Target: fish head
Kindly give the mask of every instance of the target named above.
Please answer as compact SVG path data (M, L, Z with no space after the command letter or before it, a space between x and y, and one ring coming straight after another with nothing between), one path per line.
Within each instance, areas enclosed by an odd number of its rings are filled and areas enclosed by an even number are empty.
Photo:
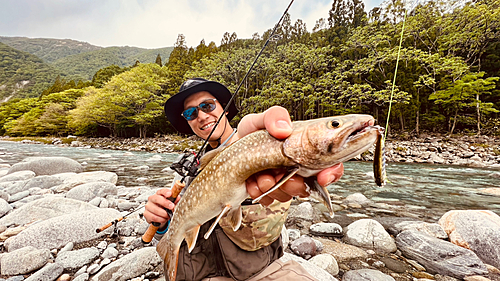
M291 135L287 138L283 144L283 151L284 155L304 168L318 171L348 160L362 153L370 148L375 142L380 131L374 126L375 120L371 115L352 114L350 115L336 116L304 121L294 122L294 129Z

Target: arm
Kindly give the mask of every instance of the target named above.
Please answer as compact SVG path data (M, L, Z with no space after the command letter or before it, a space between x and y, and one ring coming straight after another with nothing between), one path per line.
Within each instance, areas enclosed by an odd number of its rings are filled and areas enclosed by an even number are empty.
M283 139L289 136L292 131L290 115L286 109L278 106L274 106L262 113L246 115L239 124L237 133L232 142L252 132L262 129L266 129L270 134L279 139ZM302 176L294 176L280 187L280 188L269 195L263 198L260 202L265 205L271 204L275 199L282 202L286 202L295 196L305 197L309 196L306 189ZM247 181L247 191L252 198L256 198L274 186L279 179L284 175L284 171L276 170L266 170L250 177ZM342 163L321 171L317 176L318 182L322 187L340 179L344 171Z

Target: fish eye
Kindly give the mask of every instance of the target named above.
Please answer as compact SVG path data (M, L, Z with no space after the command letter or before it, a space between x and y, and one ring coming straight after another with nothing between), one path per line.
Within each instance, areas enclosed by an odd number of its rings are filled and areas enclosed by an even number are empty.
M333 120L329 122L328 125L331 128L337 128L341 126L342 124L342 122L338 120Z

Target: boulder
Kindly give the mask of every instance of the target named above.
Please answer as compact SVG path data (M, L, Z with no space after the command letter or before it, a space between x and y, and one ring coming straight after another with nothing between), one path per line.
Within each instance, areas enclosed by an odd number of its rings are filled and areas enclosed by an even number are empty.
M489 210L454 210L444 214L438 222L448 234L451 242L455 244L471 250L484 262L500 269L500 216Z
M416 230L407 230L400 233L396 238L396 243L400 251L407 257L416 261L425 267L428 272L436 274L446 275L461 279L467 276L476 275L483 275L488 274L488 270L484 264L477 256L474 252L451 243L434 237Z
M26 159L22 162L15 164L9 169L8 174L10 174L19 171L27 171L25 170L33 171L37 175L51 175L60 173L71 172L80 173L83 169L81 164L74 160L66 157L33 157Z
M125 281L140 276L153 269L160 264L162 260L156 251L156 247L145 247L129 254L111 263L100 270L99 273L92 277L91 281Z
M0 219L0 225L10 225L14 224L19 225L24 225L36 221L49 219L55 217L72 213L90 210L95 210L99 208L78 200L64 198L56 195L52 195L28 203L6 215Z
M100 233L96 233L96 229L101 227L122 216L117 210L111 209L102 209L94 207L95 210L86 211L73 213L56 217L42 221L29 227L17 235L6 240L5 246L9 252L25 246L32 246L41 249L45 248L52 249L58 249L63 247L70 242L79 243L89 241L95 239L113 230L110 228Z
M372 219L362 219L352 223L347 227L344 239L346 240L346 242L352 245L374 250L375 251L381 253L386 253L395 252L397 248L393 238L389 234L380 223Z
M50 251L47 249L36 249L30 246L28 246L16 250L6 254L2 256L0 266L2 275L12 275L25 274L31 272L40 268L44 266L48 261L51 257Z
M73 199L87 202L97 197L105 197L108 195L117 195L117 189L115 184L108 182L104 182L98 181L100 182L92 182L84 184L79 185L73 188L67 192L66 197Z

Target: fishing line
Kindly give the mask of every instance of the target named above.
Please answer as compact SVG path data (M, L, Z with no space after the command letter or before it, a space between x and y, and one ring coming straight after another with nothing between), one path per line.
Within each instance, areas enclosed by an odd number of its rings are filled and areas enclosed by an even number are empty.
M396 78L398 69L402 44L405 26L406 19L407 15L407 10L405 6L405 13L403 21L402 29L401 30L400 39L396 63L394 76L392 86L390 100L388 111L388 115L387 117L384 135L384 139L386 139L388 130L387 129L389 125L389 122L392 105L393 98L394 94ZM402 5L406 6L406 1L404 1Z
M256 63L271 39L272 39L277 29L294 1L295 0L291 0L291 1L272 31L268 38L259 52L248 70L238 86L236 90L232 95L223 112L219 117L216 123L208 136L205 140L202 146L196 155L194 160L198 160L198 159L202 152L205 148L210 138L215 131L220 122L228 111L231 103L234 99ZM181 175L183 176L181 183L184 179L185 175ZM195 163L196 161L191 162Z

